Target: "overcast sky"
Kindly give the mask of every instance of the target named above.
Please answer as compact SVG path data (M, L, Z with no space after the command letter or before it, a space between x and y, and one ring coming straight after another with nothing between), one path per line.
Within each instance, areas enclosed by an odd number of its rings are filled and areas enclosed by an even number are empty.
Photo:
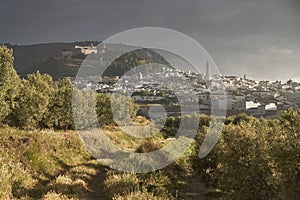
M245 72L248 77L257 79L284 80L289 78L300 79L300 1L293 0L182 0L61 0L0 0L1 4L0 11L0 43L25 44L56 42L68 42L88 40L103 40L110 36L129 29L148 26L155 26L173 29L189 35L200 43L210 54L220 69L221 73L242 76Z

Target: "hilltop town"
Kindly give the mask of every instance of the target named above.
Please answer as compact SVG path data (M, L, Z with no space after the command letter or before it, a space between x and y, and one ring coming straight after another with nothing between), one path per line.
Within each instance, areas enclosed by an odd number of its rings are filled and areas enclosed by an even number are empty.
M259 81L248 79L245 74L243 77L214 74L210 74L210 66L207 62L206 72L202 74L172 68L160 55L150 52L151 56L149 58L149 51L145 50L123 57L112 63L102 76L95 75L95 73L87 78L75 78L77 72L81 64L88 55L97 56L98 64L106 65L106 54L114 54L115 49L121 49L126 47L120 44L114 46L98 45L100 42L87 42L47 44L24 46L11 46L14 48L15 64L18 72L23 76L34 71L38 70L43 73L47 73L51 75L56 79L70 76L78 87L95 90L100 93L112 93L121 90L126 91L140 106L139 114L146 115L150 106L153 108L159 104L163 104L169 115L179 115L181 111L179 103L199 102L199 113L211 114L212 105L218 109L225 109L228 116L244 113L258 117L263 116L267 118L275 118L279 116L283 110L290 108L299 108L300 104L300 83L290 80L285 82L277 81ZM141 71L126 77L126 71L129 71L136 66L151 63L162 63L167 66L157 71ZM174 94L174 89L183 91L183 94L192 94L178 97L178 92ZM39 55L32 57L30 52L34 53L38 51ZM177 84L179 80L186 82L181 85ZM129 56L133 57L133 59L128 59ZM48 49L47 52L42 49Z
M291 79L284 83L280 81L271 82L269 81L257 81L249 79L245 75L243 77L209 74L209 64L207 63L205 74L200 74L188 71L188 72L182 70L163 67L155 72L138 72L134 73L130 76L91 76L87 78L78 78L73 83L81 88L83 88L95 90L100 93L115 93L121 91L126 94L130 94L135 101L140 105L140 114L146 115L150 106L153 107L163 104L169 115L180 115L180 103L186 104L198 101L199 105L199 111L191 111L191 113L196 112L207 114L211 114L212 105L221 110L225 108L227 116L243 113L258 117L276 118L285 110L289 108L298 108L300 104L300 83L294 82Z

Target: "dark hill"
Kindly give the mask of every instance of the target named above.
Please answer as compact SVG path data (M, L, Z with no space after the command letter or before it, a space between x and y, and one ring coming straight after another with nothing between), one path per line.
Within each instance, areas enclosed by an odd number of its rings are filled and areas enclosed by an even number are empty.
M85 42L65 43L55 43L41 44L18 46L19 45L8 46L13 49L15 58L14 65L18 73L23 77L30 73L38 71L49 74L55 79L66 77L75 77L80 66L86 57L80 50L75 48L76 45L83 46L90 46L92 43L95 47L100 42L90 41ZM127 53L121 56L112 63L109 68L105 71L104 75L109 76L121 76L127 71L140 64L141 59L145 63L159 63L169 65L167 61L157 53L148 49L140 49ZM112 45L107 47L106 51L111 55L127 46L119 44L117 45ZM101 57L105 57L102 53L92 55L98 62ZM94 67L90 69L93 76L96 73L97 69Z
M51 75L55 79L68 76L72 77L75 76L80 65L85 57L84 55L80 55L80 52L77 52L78 58L74 58L68 59L62 57L62 51L68 50L75 51L75 45L89 45L92 43L96 46L99 42L77 42L75 43L54 43L40 44L19 46L17 45L11 46L14 52L14 65L18 73L23 77L30 73L35 72L38 70L42 73L47 73Z

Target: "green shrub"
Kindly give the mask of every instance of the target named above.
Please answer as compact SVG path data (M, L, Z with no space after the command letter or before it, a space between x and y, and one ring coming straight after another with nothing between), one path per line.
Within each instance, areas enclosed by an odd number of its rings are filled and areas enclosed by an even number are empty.
M56 81L54 85L53 94L50 101L48 109L49 110L48 115L43 121L43 126L46 127L50 128L67 130L76 128L74 126L72 111L72 85L71 81L68 77L67 79L64 79Z
M224 128L224 130L218 146L217 153L219 169L218 168L219 175L218 180L220 189L224 191L226 198L235 199L258 199L278 199L278 186L276 181L276 177L273 176L273 171L270 165L272 163L272 159L269 154L269 147L266 141L266 134L256 132L256 127L250 122L242 122L238 125L230 124Z
M100 93L96 95L96 109L98 120L101 126L102 125L112 125L118 122L120 126L121 125L126 122L132 121L127 117L136 117L137 107L133 100L123 95L114 95L100 94ZM114 108L114 110L112 110L112 105Z
M300 192L300 129L300 110L295 111L291 109L284 112L281 117L279 121L275 126L274 130L269 134L272 140L270 140L271 144L270 153L275 162L276 172L276 176L280 176L280 188L285 199L295 199L299 196Z
M13 112L13 119L14 125L24 129L31 129L40 128L42 122L48 115L48 107L50 103L50 98L53 93L53 89L52 84L53 84L51 76L47 75L41 75L38 71L37 73L28 75L27 79L22 79L20 88L20 92L17 98L17 104Z
M0 123L4 122L5 118L9 116L16 105L16 96L18 95L20 88L19 89L20 80L15 69L13 67L13 61L14 59L12 50L8 49L7 47L3 46L0 45Z

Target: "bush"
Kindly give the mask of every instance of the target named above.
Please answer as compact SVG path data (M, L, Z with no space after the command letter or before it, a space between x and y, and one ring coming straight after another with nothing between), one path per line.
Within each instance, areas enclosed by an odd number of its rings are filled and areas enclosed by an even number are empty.
M202 128L204 126L209 126L211 120L210 116L202 114L200 114L199 117L199 128Z
M270 141L272 145L271 146L270 153L275 162L275 166L277 170L276 175L280 177L280 188L283 194L286 199L297 199L300 193L300 131L300 110L295 111L291 109L284 112L281 117L278 123L275 124L275 130L270 133L270 138L273 138Z
M151 139L146 139L148 140L144 140L140 146L136 151L136 152L141 153L147 153L158 150L159 149L162 147L162 144L161 144L156 141L156 142Z
M254 118L250 116L249 116L244 113L240 114L236 115L238 116L231 116L227 118L226 117L225 124L229 124L231 123L235 125L238 125L243 122L247 122L252 121L250 120Z
M22 79L19 96L17 98L17 105L13 111L14 121L15 125L21 128L26 129L30 129L41 128L41 124L44 119L48 116L48 107L50 103L50 98L53 93L52 83L53 84L51 76L47 75L41 75L38 71L37 73L28 75L27 79Z
M16 99L15 99L19 92L19 89L20 79L17 74L17 73L13 67L13 55L12 50L8 49L7 47L3 46L0 45L0 123L2 123L5 119L5 118L9 116L16 105Z
M219 175L218 180L220 189L224 191L226 198L233 199L258 199L278 199L278 185L276 177L273 174L273 170L271 165L273 161L269 154L269 144L265 141L267 141L265 132L258 132L256 129L260 124L259 120L246 123L248 122L242 122L238 125L229 124L225 128L217 148L217 153L219 169L218 168Z
M43 126L45 127L57 129L61 129L66 130L75 128L74 125L72 111L72 85L71 80L67 78L68 79L64 79L57 81L54 85L53 94L50 101L48 109L49 110L48 115L43 121Z
M101 126L102 125L111 125L116 123L116 122L120 125L122 125L126 122L132 121L128 117L132 118L136 116L137 107L133 100L131 98L121 95L113 95L115 96L104 94L97 94L96 97L96 105L97 111L96 109L98 120ZM111 109L113 105L114 109Z
M94 91L82 90L74 89L73 94L73 110L76 129L83 129L91 127L97 127L98 125L102 126L107 125L116 125L115 117L120 123L126 122L124 121L128 120L126 113L132 118L136 115L136 108L137 108L132 99L124 96L118 96L114 99L113 103L116 108L115 112L116 116L113 115L111 106L112 100L112 96L107 94L103 94L92 92ZM128 103L124 107L124 102ZM97 117L90 117L95 115L96 113Z
M207 133L208 127L206 126L202 126L198 132L196 137L195 140L195 145L194 150L190 159L191 159L192 168L194 169L194 173L200 176L201 177L201 181L205 184L206 187L217 187L217 178L218 180L217 171L218 166L219 160L218 162L217 148L218 142L216 145L209 154L205 157L201 159L199 158L199 154L200 148Z
M300 191L300 157L299 153L300 139L299 135L300 127L300 111L295 111L291 109L284 112L280 119L270 120L262 118L258 119L250 116L242 115L227 118L223 133L214 149L205 158L200 159L195 156L193 162L193 169L200 174L207 187L212 186L216 188L220 188L224 199L295 199ZM201 144L206 133L206 127L201 128L196 138L198 149Z

